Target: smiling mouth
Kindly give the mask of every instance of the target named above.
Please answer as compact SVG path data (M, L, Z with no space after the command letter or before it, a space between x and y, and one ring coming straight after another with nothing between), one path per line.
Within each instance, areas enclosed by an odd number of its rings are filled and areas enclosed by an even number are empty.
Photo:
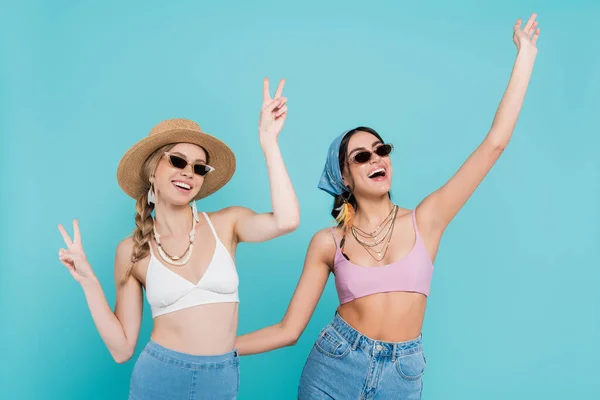
M385 169L381 168L371 172L368 177L371 179L381 178L386 176L386 172Z
M172 181L172 183L177 189L185 192L189 192L190 191L192 187L188 184L184 182L178 181Z

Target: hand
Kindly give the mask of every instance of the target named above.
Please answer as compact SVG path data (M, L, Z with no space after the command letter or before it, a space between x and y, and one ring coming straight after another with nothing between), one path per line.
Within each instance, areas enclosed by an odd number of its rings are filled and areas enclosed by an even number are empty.
M263 85L263 102L259 122L259 138L262 145L267 142L276 140L283 126L287 116L287 98L281 96L285 82L286 81L282 79L279 83L273 99L270 97L269 90L269 81L265 77Z
M518 19L514 25L513 40L517 47L518 52L524 49L532 50L535 54L537 50L536 44L540 33L540 29L536 20L537 14L533 13L523 29L521 29L522 20Z
M80 283L87 278L93 277L94 275L91 267L88 262L81 243L81 238L77 219L73 221L74 235L74 241L70 238L63 226L59 224L58 228L64 239L67 249L61 248L59 251L59 259L64 266L68 268L71 274L76 281Z

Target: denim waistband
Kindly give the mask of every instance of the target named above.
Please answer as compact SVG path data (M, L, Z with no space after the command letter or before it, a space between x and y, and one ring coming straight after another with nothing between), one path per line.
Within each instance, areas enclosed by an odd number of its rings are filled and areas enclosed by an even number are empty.
M195 355L176 351L165 347L151 339L144 348L144 352L157 359L164 362L184 368L193 369L213 369L223 368L234 364L239 361L237 350L232 351L224 354L214 355Z
M350 343L353 349L360 348L364 350L367 354L383 356L388 356L394 359L403 355L411 354L422 350L422 334L416 338L409 341L401 342L390 342L374 340L360 333L350 325L336 312L334 319L330 324L333 328L338 333Z

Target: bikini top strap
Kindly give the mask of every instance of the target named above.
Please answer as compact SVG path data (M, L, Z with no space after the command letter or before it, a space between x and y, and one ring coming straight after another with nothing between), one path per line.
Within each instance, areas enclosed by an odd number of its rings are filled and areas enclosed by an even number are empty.
M417 236L419 236L419 233L417 225L416 216L416 207L412 212L412 217L413 225L416 237Z
M218 236L214 227L211 221L206 212L202 212L202 213L206 220L216 240L217 239L218 241Z
M335 227L332 227L331 230L331 234L335 242L336 246L336 248L339 248L339 244L337 239L336 236L335 231Z

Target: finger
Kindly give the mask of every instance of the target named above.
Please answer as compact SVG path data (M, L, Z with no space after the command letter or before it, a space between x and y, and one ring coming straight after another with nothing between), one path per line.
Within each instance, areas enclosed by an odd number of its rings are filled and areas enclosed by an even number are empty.
M535 33L538 26L538 22L536 21L535 21L532 26L529 32L527 32L529 38L531 38L534 33Z
M58 227L59 230L65 242L65 243L68 247L72 246L73 243L70 237L62 225L63 224L59 224Z
M282 115L287 113L288 109L287 105L286 105L277 110L275 115L277 119L278 118L282 116Z
M520 19L518 19L515 24L513 28L515 30L519 30L521 26L522 22L522 20Z
M287 98L285 97L280 97L278 98L273 100L269 103L267 104L265 108L268 112L272 112L276 109L283 106L287 102Z
M79 244L81 243L81 239L78 221L77 219L74 219L73 223L74 233L74 243L78 243Z
M60 249L59 252L59 261L64 265L70 268L74 268L74 264L72 258L68 252L64 249Z
M538 29L536 30L531 41L534 46L535 46L539 37L540 32L540 28L536 28Z
M73 265L66 261L60 260L61 264L67 268L71 271L74 271L74 269Z
M530 30L537 16L537 14L535 13L533 13L523 29L525 33L528 33Z
M59 259L64 260L71 260L72 262L72 257L68 251L69 250L61 249L59 251Z
M278 98L281 97L282 93L285 83L285 79L281 79L283 80L280 80L279 84L276 90L276 92L274 98Z
M263 102L266 102L271 100L269 92L269 83L268 78L264 78L263 83Z
M74 263L71 257L67 254L64 254L59 256L59 261L64 264L68 264L69 266L73 266L74 264Z

